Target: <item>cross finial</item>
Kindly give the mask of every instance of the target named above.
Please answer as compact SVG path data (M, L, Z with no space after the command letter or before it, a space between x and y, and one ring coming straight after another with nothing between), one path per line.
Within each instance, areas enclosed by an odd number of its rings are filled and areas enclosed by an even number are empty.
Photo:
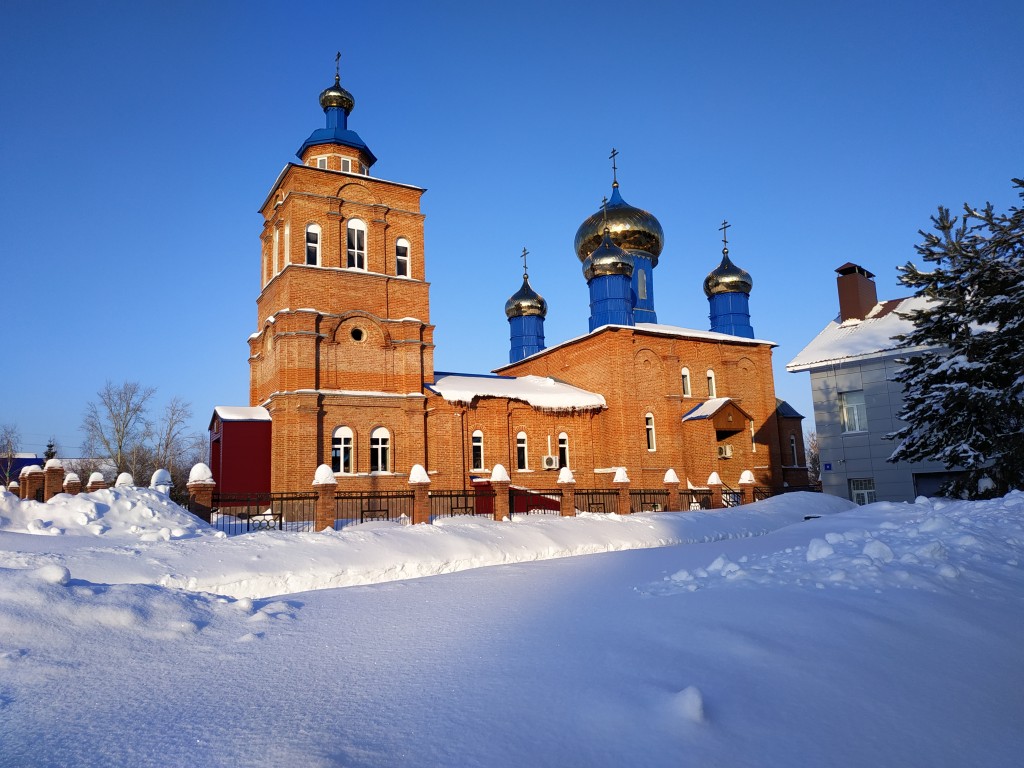
M527 259L528 251L526 247L524 247L522 253L521 257L523 261L524 271L524 279L528 279Z
M338 51L335 58L336 64L336 79L340 80L340 55L341 57L340 51Z
M613 175L613 186L618 186L617 179L617 169L616 158L619 153L613 146L611 153L609 157L612 161Z
M727 244L728 244L727 237L727 230L731 225L726 221L728 220L723 220L722 226L718 229L723 232L723 253L727 255L728 251Z
M603 220L606 230L607 228L607 207L608 199L606 195L602 199L602 210Z

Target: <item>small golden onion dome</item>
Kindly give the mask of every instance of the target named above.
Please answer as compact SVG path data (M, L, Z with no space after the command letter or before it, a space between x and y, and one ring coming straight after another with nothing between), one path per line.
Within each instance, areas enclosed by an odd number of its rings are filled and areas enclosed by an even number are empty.
M354 98L347 90L340 86L340 76L336 73L335 83L320 93L320 104L325 111L330 108L340 108L344 110L347 116L351 112L354 106Z
M507 300L505 307L506 318L533 316L545 317L547 312L547 302L532 287L529 282L528 277L524 275L522 287Z
M749 273L733 264L729 258L728 248L724 248L722 261L718 267L708 274L704 282L704 291L707 297L724 293L742 293L749 294L752 288L753 282Z
M605 209L601 209L586 219L579 227L575 237L575 252L582 263L589 255L599 247L605 226L610 230L612 243L631 252L640 252L650 258L655 267L664 245L664 236L662 226L655 216L648 212L625 203L620 196L617 181L613 185L613 191Z
M587 281L597 277L613 275L624 275L631 278L635 267L633 257L625 250L614 243L609 228L605 228L599 246L583 261L583 271Z

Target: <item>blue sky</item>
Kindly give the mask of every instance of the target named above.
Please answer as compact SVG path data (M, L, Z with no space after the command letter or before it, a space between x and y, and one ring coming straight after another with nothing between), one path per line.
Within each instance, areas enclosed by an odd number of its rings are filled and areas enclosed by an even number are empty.
M609 150L617 147L622 196L659 217L667 238L654 283L659 321L699 329L709 326L702 279L721 259L719 224L730 220L730 256L753 275L752 322L758 337L775 340L776 389L813 423L807 374L786 374L783 366L837 313L834 267L853 260L876 273L880 299L906 295L894 277L938 206L990 202L1003 211L1016 201L1009 179L1023 175L1024 4L1017 2L635 2L525 2L510 4L463 2L8 3L0 36L0 154L4 224L0 246L6 346L0 382L0 423L17 423L31 452L55 434L66 456L77 452L82 411L105 381L137 380L158 387L158 401L178 394L193 403L196 428L204 430L214 404L248 404L247 336L256 329L255 299L259 288L259 206L281 169L323 117L316 97L333 79L334 53L342 51L342 82L357 100L350 122L379 158L374 175L425 187L427 266L438 370L485 372L506 362L509 338L503 303L520 285L520 249L529 247L531 282L550 304L546 332L549 345L587 331L587 289L572 248L575 230L610 190Z

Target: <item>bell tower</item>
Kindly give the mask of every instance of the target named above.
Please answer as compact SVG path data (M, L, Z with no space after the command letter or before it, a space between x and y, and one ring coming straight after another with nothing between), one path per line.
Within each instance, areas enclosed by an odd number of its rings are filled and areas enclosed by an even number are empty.
M300 163L289 163L279 175L260 209L263 221L256 331L249 337L250 405L268 407L273 421L273 488L282 489L304 487L309 482L305 475L330 459L332 431L338 424L354 425L358 418L347 410L358 401L365 412L368 398L388 398L379 415L411 406L422 414L423 383L433 381L433 346L424 258L424 216L419 205L424 188L371 176L377 158L347 122L356 102L335 74L334 83L320 93L319 102L326 116L325 127L314 130L297 151ZM411 464L418 462L416 447L406 442Z

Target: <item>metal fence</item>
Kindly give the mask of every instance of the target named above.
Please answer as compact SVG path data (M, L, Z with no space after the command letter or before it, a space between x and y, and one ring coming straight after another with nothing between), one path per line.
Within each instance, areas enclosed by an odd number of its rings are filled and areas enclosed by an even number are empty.
M710 489L689 489L680 491L680 505L683 511L695 511L708 510L712 509L712 494Z
M495 493L492 489L486 489L444 491L431 491L429 495L430 503L430 518L432 523L435 519L465 516L493 516Z
M754 487L753 494L754 501L764 500L774 495L773 490L768 487Z
M561 489L541 490L518 488L509 488L509 509L511 517L534 514L551 514L560 515L562 493Z
M722 501L723 507L728 508L737 507L742 504L742 492L736 490L729 487L730 486L722 485Z
M412 520L414 493L404 491L383 491L361 492L339 491L335 493L335 530L340 530L348 525L376 520L386 520L399 521L403 517Z
M213 494L209 523L215 528L231 535L263 530L279 530L309 532L314 530L315 511L318 494L314 492L298 492L294 493L224 494Z
M667 510L669 497L668 490L639 489L630 491L631 512L658 512Z
M618 509L618 491L611 489L577 489L575 493L575 504L578 511L597 513L615 513Z

